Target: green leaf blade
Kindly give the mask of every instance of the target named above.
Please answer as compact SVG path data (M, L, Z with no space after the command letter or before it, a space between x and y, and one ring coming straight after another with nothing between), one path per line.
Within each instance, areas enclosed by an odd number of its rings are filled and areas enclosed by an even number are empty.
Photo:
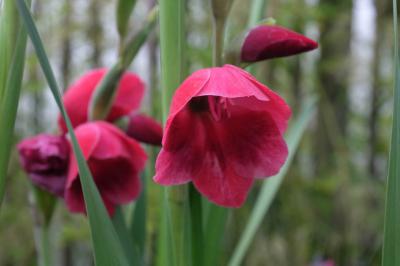
M32 17L23 0L17 0L17 7L34 47L41 66L55 100L66 123L71 139L73 150L77 160L81 183L91 230L95 261L96 265L101 266L125 266L129 265L127 259L124 254L123 250L103 202L94 182L81 150L78 143L70 120L67 114L61 98L61 94L56 81L40 37L35 25Z
M400 70L398 38L397 4L397 0L393 0L393 12L394 34L394 86L394 95L393 116L392 135L390 148L388 177L387 182L386 201L384 227L384 237L383 246L382 265L387 266L400 265L400 255L399 251L400 243L400 166L400 156L399 152L400 146Z
M17 41L11 66L8 76L3 97L0 106L0 184L0 205L1 205L5 192L6 180L8 165L10 159L12 140L14 128L22 83L25 59L25 55L27 39L26 31L24 29L20 29L18 35Z

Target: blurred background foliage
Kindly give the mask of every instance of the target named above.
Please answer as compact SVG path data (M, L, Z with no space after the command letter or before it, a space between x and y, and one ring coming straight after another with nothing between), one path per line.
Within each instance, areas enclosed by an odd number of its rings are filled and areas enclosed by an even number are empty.
M311 265L318 260L331 259L338 265L380 265L383 228L384 196L392 105L392 32L391 1L369 0L268 0L263 16L276 18L278 24L302 33L318 41L321 47L312 53L260 63L255 68L257 78L284 96L293 108L293 116L297 114L306 99L312 95L319 96L318 110L303 139L292 166L246 257L244 265ZM116 60L118 48L118 36L115 24L115 2L103 0L35 0L33 4L33 12L60 84L64 88L84 72L92 68L112 65ZM15 150L9 170L8 186L0 221L0 266L36 265L35 226L41 222L37 217L30 184L19 167ZM28 46L27 64L14 141L41 132L55 132L57 109L51 98L32 48ZM53 248L59 266L93 264L90 248L90 235L86 219L80 215L69 215L60 201L52 227L54 233ZM211 65L211 20L208 0L187 0L187 58L188 72ZM156 34L153 35L130 67L146 81L148 91L142 110L159 118L159 50ZM226 229L225 252L221 256L223 261L227 261L246 222L258 188L253 191L244 207L232 212ZM235 36L246 29L250 0L240 0L235 3L230 18L226 46L233 45ZM152 223L157 223L158 197L160 189L150 181L154 166L149 165L147 180L150 193L149 210ZM148 10L155 4L155 0L140 0L130 22L130 32L137 31ZM155 224L149 224L149 247L155 246ZM151 266L154 248L150 248L146 259Z

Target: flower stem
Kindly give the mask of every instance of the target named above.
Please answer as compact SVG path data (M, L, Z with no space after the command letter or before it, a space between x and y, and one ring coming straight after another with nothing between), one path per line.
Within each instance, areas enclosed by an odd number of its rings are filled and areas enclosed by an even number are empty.
M233 2L233 0L211 0L213 19L214 24L213 27L213 42L214 40L213 47L213 66L221 66L223 63L223 59L224 39L226 22Z
M224 41L225 21L223 20L214 20L213 35L214 33L213 40L213 66L221 66L223 63L223 53Z
M185 43L184 26L185 0L179 0L170 1L166 0L162 0L159 2L160 12L160 33L161 63L162 107L164 124L166 120L172 95L175 89L179 86L183 79L184 75L184 69L183 65L184 59L184 50ZM171 264L179 266L188 265L190 258L190 245L185 244L189 237L188 223L189 213L187 203L187 186L179 186L164 189L164 194L162 198L162 204L161 217L164 223L160 228L160 236L165 239L160 239L160 245L159 250L164 251L160 254L166 254L170 255L171 263L167 261L159 262L165 265ZM167 233L163 231L167 229Z
M202 205L202 200L200 195L192 184L191 184L189 188L189 194L191 221L191 231L192 253L192 266L200 266L204 265L203 260L204 255L203 252L204 247L203 234L203 228Z
M50 242L49 226L48 225L44 225L40 228L39 229L40 233L39 238L40 242L39 259L39 265L44 266L48 266L52 265L51 262Z

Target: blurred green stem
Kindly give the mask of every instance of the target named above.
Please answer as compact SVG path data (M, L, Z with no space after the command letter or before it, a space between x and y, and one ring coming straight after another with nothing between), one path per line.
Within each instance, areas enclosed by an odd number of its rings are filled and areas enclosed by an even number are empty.
M190 219L191 221L191 229L192 255L191 253L192 259L192 266L200 266L204 265L203 260L204 255L203 252L204 248L203 243L204 245L203 236L203 229L202 206L202 201L201 196L194 186L190 183L189 190L190 213L191 215Z
M38 228L38 236L40 243L38 246L39 250L38 251L39 266L52 266L53 264L51 263L52 261L51 255L52 253L50 249L51 246L50 241L50 226L44 224Z
M213 17L213 58L213 66L219 66L223 65L223 60L224 44L225 34L226 22L229 15L230 10L234 0L211 0L212 11Z
M224 39L223 35L225 28L225 21L214 20L213 35L214 33L213 40L214 41L213 48L213 65L216 66L221 66L223 63L223 55Z
M262 19L265 12L265 8L267 4L267 0L253 0L251 6L250 12L248 20L248 27L252 27L254 26Z
M250 28L254 26L263 18L263 13L264 15L267 3L267 0L253 0L251 6L250 12L248 20L248 28ZM255 73L255 69L253 65L249 65L246 70L250 73L254 75Z

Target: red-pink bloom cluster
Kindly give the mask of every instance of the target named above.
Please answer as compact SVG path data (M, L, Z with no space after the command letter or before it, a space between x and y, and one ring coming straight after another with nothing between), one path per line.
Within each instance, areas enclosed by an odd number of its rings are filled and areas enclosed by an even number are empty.
M143 170L146 160L146 154L137 141L160 145L162 140L162 148L157 159L154 181L162 185L176 185L192 182L199 192L216 204L227 207L238 207L243 204L255 179L262 179L277 174L287 158L288 149L283 136L292 111L281 97L245 71L233 65L224 66L198 70L186 79L176 91L173 97L164 135L161 126L150 117L137 113L144 91L144 84L135 74L126 72L119 82L116 97L109 114L105 121L88 122L88 106L96 87L106 73L107 69L97 69L86 74L70 87L63 99L67 111L71 119L79 143L107 209L112 214L116 205L123 204L135 199L140 192L140 184L139 173ZM76 160L64 135L58 136L40 135L20 142L19 148L22 165L35 184L55 194L64 196L68 208L73 212L85 212L85 208ZM304 36L279 26L260 25L250 30L241 48L241 62L251 62L291 55L315 49L319 44ZM124 116L128 116L130 122L125 133L111 123ZM63 135L67 132L65 123L60 116L59 125Z
M88 122L88 106L96 87L107 72L107 69L98 69L89 72L84 75L69 88L64 96L63 101L72 123L78 141L106 207L111 215L114 210L115 206L129 202L138 197L141 188L139 174L144 168L147 157L145 152L138 142L139 141L156 145L161 145L162 129L159 123L149 117L137 113L144 93L144 85L138 76L130 72L124 73L118 85L116 98L106 121ZM67 131L65 123L60 115L59 120L59 126L62 133L60 136L40 135L23 140L18 146L22 165L34 184L58 196L64 197L66 204L70 211L85 213L85 207L76 160L66 136ZM110 123L124 116L129 118L128 129L126 133Z

